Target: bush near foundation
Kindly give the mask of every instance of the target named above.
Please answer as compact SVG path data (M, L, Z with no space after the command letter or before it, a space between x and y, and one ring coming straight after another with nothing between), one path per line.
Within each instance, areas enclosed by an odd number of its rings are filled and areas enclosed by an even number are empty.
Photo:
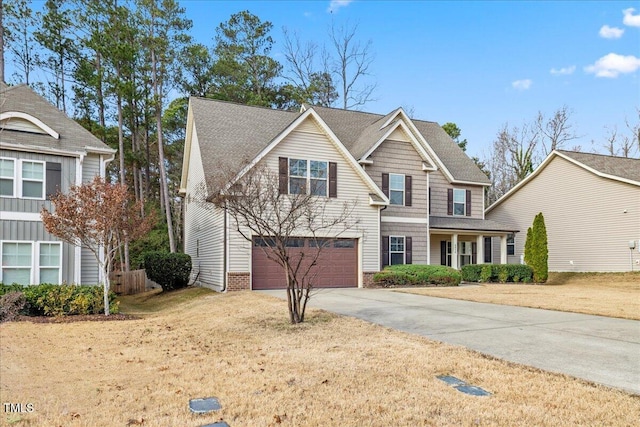
M529 283L533 281L533 269L527 265L521 264L475 264L463 266L461 270L462 276L462 280L468 282L488 282L511 283L518 283L520 282Z
M20 294L24 296L25 303L19 308L19 314L34 316L53 316L99 314L104 313L103 286L45 284L26 286L16 284L8 285L0 284L0 296L2 296L0 311L8 309L9 301L21 301L15 296L7 297L12 294ZM118 305L115 293L110 292L109 297L111 313L119 313Z
M413 264L409 265L398 265L388 266L382 271L375 274L373 279L375 285L383 287L423 286L457 286L460 282L462 278L460 272L449 267L444 266L426 265Z
M190 275L192 266L191 262L191 258L188 254L180 253L169 253L156 251L154 252L147 252L144 256L144 267L147 277L160 285L164 291L168 291L185 287L188 285Z

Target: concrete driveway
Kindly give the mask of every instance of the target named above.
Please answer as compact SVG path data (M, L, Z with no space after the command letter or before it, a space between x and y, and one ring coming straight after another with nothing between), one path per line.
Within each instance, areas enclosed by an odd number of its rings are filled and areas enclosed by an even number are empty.
M465 301L414 295L379 289L318 289L314 293L309 306L353 317L443 342L462 346L509 361L569 375L640 395L640 321L629 320L554 311ZM285 291L261 291L285 299Z

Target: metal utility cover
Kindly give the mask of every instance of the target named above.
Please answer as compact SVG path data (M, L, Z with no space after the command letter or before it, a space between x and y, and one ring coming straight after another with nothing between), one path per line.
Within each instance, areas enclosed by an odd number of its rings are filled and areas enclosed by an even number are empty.
M208 398L192 399L189 402L189 406L190 410L194 413L202 414L214 411L220 410L221 406L217 398L213 397Z

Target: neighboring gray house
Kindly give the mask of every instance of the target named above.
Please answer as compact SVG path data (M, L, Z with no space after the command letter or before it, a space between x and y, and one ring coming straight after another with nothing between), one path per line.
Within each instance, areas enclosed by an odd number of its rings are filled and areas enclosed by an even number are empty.
M239 163L244 158L279 172L281 179L309 181L323 177L333 184L321 197L334 197L339 201L356 201L355 215L359 218L361 227L357 230L351 230L332 246L319 269L326 276L318 278L322 286L367 286L371 284L373 274L386 265L410 263L450 265L457 268L465 264L492 262L492 237L497 237L504 254L498 261L506 262L507 236L517 230L484 219L484 188L490 184L487 178L437 123L410 119L401 108L384 115L311 106L304 106L300 112L288 112L193 97L190 99L180 193L185 197L185 252L191 255L193 262L193 279L215 289L258 289L282 287L281 272L273 271L258 246L260 236L254 236L253 245L237 234L225 212L207 205L203 200L218 188L210 188L210 179L218 168Z
M548 238L549 262L549 271L606 272L640 270L640 159L618 157L558 150L551 153L535 171L487 209L485 217L504 223L521 230L514 243L508 259L509 263L519 263L523 252L527 229L532 226L535 215L541 211L544 215ZM635 242L636 249L629 249L629 241Z
M69 283L97 284L100 280L97 262L88 250L62 242L45 231L40 215L42 207L51 208L51 203L48 199L58 191L67 192L72 184L79 185L90 181L97 175L104 177L107 163L113 159L116 151L110 148L27 86L23 85L9 87L0 81L0 258L2 262L0 281L6 284Z

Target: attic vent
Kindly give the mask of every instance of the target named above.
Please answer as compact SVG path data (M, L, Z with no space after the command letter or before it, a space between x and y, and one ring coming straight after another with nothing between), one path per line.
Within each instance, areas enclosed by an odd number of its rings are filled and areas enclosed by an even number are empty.
M0 128L4 130L10 130L48 135L56 139L59 139L59 134L43 122L35 117L25 113L19 112L5 112L0 114Z

